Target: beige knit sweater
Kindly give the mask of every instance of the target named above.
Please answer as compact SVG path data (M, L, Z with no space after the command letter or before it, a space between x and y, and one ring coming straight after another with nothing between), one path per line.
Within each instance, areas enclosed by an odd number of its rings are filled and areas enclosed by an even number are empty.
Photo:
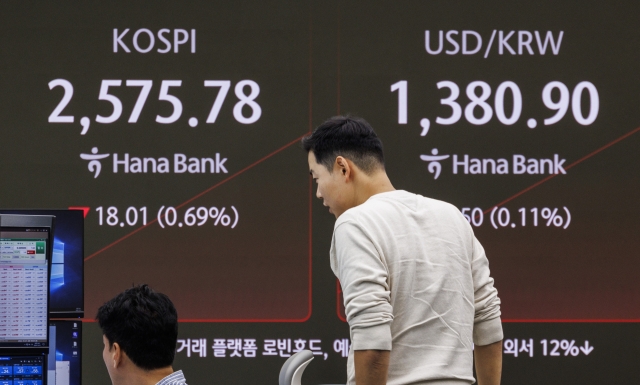
M470 226L458 209L447 203L398 190L375 195L364 203L345 212L336 220L330 255L332 269L341 282L351 334L352 347L348 361L348 384L356 384L352 350L391 350L388 384L472 384L473 344L484 345L499 341L503 338L500 316L500 302L493 284L484 250L475 237Z

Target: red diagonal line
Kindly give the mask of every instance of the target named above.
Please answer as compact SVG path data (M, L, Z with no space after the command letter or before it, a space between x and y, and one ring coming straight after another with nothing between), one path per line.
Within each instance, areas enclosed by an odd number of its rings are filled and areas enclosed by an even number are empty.
M568 165L563 169L567 170L584 161L595 155L619 142L640 131L640 127L635 129L605 145L592 152ZM484 214L491 212L494 208L499 207L505 204L529 191L553 178L561 174L552 174L524 189L512 196L484 211Z
M261 163L284 150L293 145L300 142L301 139L309 133L306 133L285 145L267 155L242 169L207 189L175 207L177 209L182 207L199 198L220 186L224 184L245 172ZM84 261L87 261L135 234L156 222L157 222L157 217L146 224L138 228L85 258Z

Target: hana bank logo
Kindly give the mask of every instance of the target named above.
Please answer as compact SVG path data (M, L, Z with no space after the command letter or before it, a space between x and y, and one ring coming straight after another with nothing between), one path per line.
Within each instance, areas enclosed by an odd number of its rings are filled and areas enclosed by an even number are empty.
M200 157L190 156L180 153L176 153L171 156L152 157L134 156L128 153L120 154L116 153L110 154L100 154L97 147L93 147L90 153L81 153L80 158L88 162L87 166L89 171L93 174L95 180L101 174L102 166L102 160L112 157L112 169L114 174L121 172L125 174L131 173L134 174L142 173L161 174L226 174L229 172L226 163L229 160L217 152L206 157Z
M428 162L427 168L430 173L434 175L434 180L438 178L442 170L442 166L439 162L450 157L450 155L438 155L438 148L433 148L430 155L421 155L420 158L424 161Z
M81 159L89 161L88 166L88 170L94 173L94 178L97 178L100 174L102 167L101 160L106 158L110 156L110 154L98 154L98 147L93 147L90 154L80 154Z

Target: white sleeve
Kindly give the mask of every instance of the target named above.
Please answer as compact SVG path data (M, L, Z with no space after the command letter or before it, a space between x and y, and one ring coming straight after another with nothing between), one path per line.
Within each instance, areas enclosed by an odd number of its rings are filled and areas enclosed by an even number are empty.
M352 221L346 221L337 225L334 231L332 261L334 270L340 281L343 290L347 320L351 330L353 350L391 350L391 337L390 324L393 319L386 263L371 239L362 228Z
M501 319L500 302L496 289L493 285L494 281L490 275L489 264L483 248L477 239L473 235L473 251L471 264L474 288L474 303L475 311L473 335L473 339L474 343L480 346L487 345L499 341L503 339L503 335Z

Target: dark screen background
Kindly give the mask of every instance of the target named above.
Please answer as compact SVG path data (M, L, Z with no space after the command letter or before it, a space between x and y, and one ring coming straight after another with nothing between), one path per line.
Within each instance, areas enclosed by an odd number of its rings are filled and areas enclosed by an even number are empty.
M90 321L102 303L133 284L145 282L173 298L181 318L180 340L207 340L207 356L178 351L174 368L184 369L188 382L275 382L285 357L264 355L266 340L320 340L320 353L305 373L305 384L345 382L347 361L336 348L348 335L328 257L334 219L314 196L299 138L331 115L350 113L367 118L384 142L387 172L396 187L484 212L484 222L473 229L487 253L502 303L505 339L533 340L534 356L505 354L503 383L627 383L638 376L632 360L638 353L638 239L639 219L638 105L639 99L637 5L626 2L574 1L524 3L441 1L352 1L255 1L74 4L8 3L1 5L0 64L0 153L1 207L85 207L90 210L85 220L85 313ZM573 117L571 102L563 119L547 127L542 121L556 114L542 103L542 88L553 80L564 83L572 96L577 83L588 81L598 90L599 108L595 122L582 126ZM484 44L478 54L432 55L425 51L425 30L433 34L455 30L458 45L463 30L480 33ZM564 34L557 54L540 55L535 36L531 46L535 55L498 52L498 31L515 33L508 41L517 53L517 31ZM84 383L109 384L103 362L101 332L94 322L84 327L83 372ZM512 126L501 123L495 115L495 90L507 80L517 85L522 95L522 115ZM486 124L472 125L465 116L468 83L482 80L492 89L487 101L494 114ZM237 83L249 79L259 85L260 119L242 125L234 116ZM536 159L564 158L567 175L512 175L511 164L515 154ZM508 159L509 175L451 173L453 154L480 159ZM114 153L119 158L167 158L171 163L170 173L113 172ZM226 172L173 173L175 153L195 158L226 159ZM257 357L215 357L215 340L256 339ZM450 92L435 85L442 80L458 85L462 119L451 125L436 124L436 117L449 117L452 109L440 103ZM162 55L158 31L166 28L172 44L175 29L196 30L196 52L191 54L191 40ZM159 100L162 81L181 80L183 85L167 90L183 104L181 117L172 124L158 124L155 117L172 115L172 103ZM107 91L122 102L122 115L112 124L97 123L96 115L111 116L111 103L98 99L103 80L123 81ZM64 88L47 86L54 79L66 79L73 87L73 95L59 116L74 116L74 123L48 123L48 118L64 97ZM556 208L566 223L565 206L572 215L567 229L546 224L546 217L532 227L531 209ZM204 80L228 80L231 84L215 123L205 123L219 89L203 87ZM152 88L136 123L128 123L141 88L126 86L126 80L152 80ZM187 214L214 207L230 215L227 227L211 214L202 226L186 224ZM407 124L398 124L398 93L389 88L400 80L407 80ZM136 52L132 36L144 27L154 34L155 46L149 53ZM446 156L437 180L421 157L435 150ZM488 217L495 206L509 210L512 219L495 229ZM97 155L106 155L98 177L81 155L90 156L95 146ZM156 223L158 210L176 207L175 225ZM114 32L130 28L122 40L131 52L113 52ZM585 117L590 106L586 91L578 102ZM505 93L505 111L508 116L514 107L510 92ZM113 206L119 213L109 226L107 211ZM423 117L431 121L428 133L421 137ZM494 30L496 34L487 58L484 51ZM527 226L520 225L520 208L527 212ZM140 47L149 45L148 35L140 33ZM551 355L554 340L566 347ZM239 111L247 118L253 110L245 105ZM83 136L83 116L91 122ZM528 118L538 121L534 129L527 127ZM147 226L142 226L143 207L147 214ZM445 38L443 52L453 47Z
M636 155L640 137L633 135L588 158L583 158L638 128L637 103L640 88L633 54L628 49L639 38L625 27L626 16L614 7L580 6L567 2L524 4L497 3L459 6L411 3L412 7L365 7L359 2L348 2L341 7L340 52L340 112L365 116L374 125L386 146L387 169L395 186L452 203L458 207L480 208L484 212L539 182L549 175L488 175L452 174L452 159L442 160L442 173L436 181L419 157L437 147L439 154L480 159L508 159L511 172L515 153L536 159L551 159L557 154L567 167L576 162L575 166L504 204L517 227L493 229L488 218L474 231L487 251L503 304L502 310L504 319L640 319L637 307L624 305L640 301L635 279L640 205L632 196L639 185L640 165ZM495 113L486 124L474 125L466 122L467 85L478 80L486 82L493 90L487 102L493 107L496 90L501 83L509 80L519 86L523 99L521 117L513 126L500 123ZM570 91L581 81L593 82L599 93L599 113L593 125L578 125L570 108L565 117L556 124L544 126L542 120L555 114L541 103L542 88L551 81L564 82ZM458 43L463 30L477 31L483 38L483 49L476 55L446 55L445 50L455 50L445 37L443 52L437 56L426 54L424 30L431 30L431 49L438 47L437 31L458 30ZM452 109L439 103L451 93L447 89L437 90L436 83L447 80L458 84L463 117L454 125L436 125L434 117L449 117ZM572 221L567 229L546 225L547 221L539 216L539 226L532 227L531 208L569 209ZM531 31L535 55L511 55L505 46L501 55L496 44L501 33L515 32L508 41L517 54L518 31ZM408 81L408 125L397 124L397 93L388 92L390 86L401 79ZM557 40L560 31L564 32L559 55L540 55L534 32L544 35L550 30ZM421 137L420 121L424 116L432 121L428 135ZM498 31L487 59L483 55L493 29ZM528 226L520 226L520 208L526 208ZM580 105L585 116L589 109L588 97L584 93ZM539 121L536 129L527 128L528 117ZM506 92L505 105L512 100L510 92ZM476 107L475 117L483 115ZM509 117L512 107L504 109Z

